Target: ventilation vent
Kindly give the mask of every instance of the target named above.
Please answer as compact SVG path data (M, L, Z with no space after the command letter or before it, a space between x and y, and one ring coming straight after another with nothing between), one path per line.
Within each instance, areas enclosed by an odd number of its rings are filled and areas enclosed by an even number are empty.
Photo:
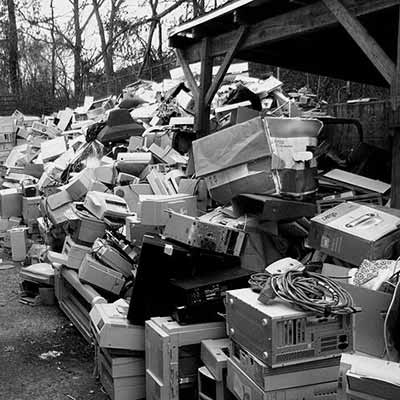
M328 352L337 350L338 346L338 341L336 336L331 336L327 337L321 338L321 352Z
M276 359L277 363L282 363L300 359L310 358L315 356L315 350L311 349L311 350L296 351L294 352L281 354L277 355Z

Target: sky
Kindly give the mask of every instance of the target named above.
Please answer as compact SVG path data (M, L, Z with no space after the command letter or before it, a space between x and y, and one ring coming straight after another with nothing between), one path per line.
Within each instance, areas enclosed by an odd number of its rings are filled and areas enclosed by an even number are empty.
M85 57L91 59L99 53L101 46L97 23L95 15L93 15L84 32L83 31L84 51ZM35 15L39 18L43 16L51 16L50 0L19 0L21 6L24 2L26 5L21 7L21 12L30 16ZM127 19L141 17L146 17L151 15L149 0L125 0L123 4ZM73 0L53 0L57 25L64 29L68 22L72 20L73 16ZM163 48L165 49L168 44L168 29L173 27L179 24L179 20L187 14L186 4L179 7L173 12L163 19ZM81 25L85 22L87 18L93 10L92 4L92 0L86 0L89 5L85 8L80 16ZM160 12L174 4L176 0L159 0L158 12ZM128 66L129 61L125 60L122 56L114 60L116 70ZM101 8L101 13L104 18L109 12L111 0L105 0ZM69 57L62 61L71 75L73 71L73 58ZM206 0L206 5L215 7L215 3L220 4L227 0ZM50 40L50 35L49 31L39 29L37 35L42 38L44 32ZM142 46L133 36L132 41L128 44L134 49L136 45ZM158 31L153 38L153 47L158 48ZM142 30L144 36L149 31ZM104 63L100 63L97 67L102 67ZM22 22L24 18L20 17ZM146 37L142 38L146 41ZM84 0L79 1L83 3Z
M150 15L151 11L147 0L125 0L124 7L127 11L128 15L139 17L144 17ZM53 0L56 18L61 22L65 23L73 17L72 5L69 0ZM100 45L96 20L95 16L93 16L90 21L84 33L84 39L87 48L96 48ZM40 11L41 15L50 15L50 0L39 0L41 10ZM167 24L172 24L177 21L182 11L182 6L166 20ZM160 11L170 6L175 3L175 1L161 0L159 7ZM110 5L110 0L105 0L104 4L102 5L101 12L103 16L109 11ZM81 22L86 20L92 9L90 5L80 18ZM153 44L157 45L157 35L155 35ZM166 31L164 35L165 40L167 38Z

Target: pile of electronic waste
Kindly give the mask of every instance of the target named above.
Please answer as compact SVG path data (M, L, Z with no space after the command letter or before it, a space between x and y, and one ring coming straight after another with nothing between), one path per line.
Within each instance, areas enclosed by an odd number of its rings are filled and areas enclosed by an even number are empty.
M398 378L382 376L390 362L395 365L400 347L397 337L398 279L397 245L400 239L400 212L383 206L388 199L390 184L355 173L346 159L320 149L325 119L282 93L282 84L272 77L264 81L243 78L220 89L213 108L213 134L200 138L194 137L193 98L183 83L165 82L166 87L143 81L129 87L120 99L85 100L84 106L60 111L57 116L37 121L18 112L0 122L0 130L11 133L11 143L4 158L0 196L0 236L2 252L14 261L26 264L21 270L22 301L32 304L57 302L86 340L96 345L96 370L104 388L113 400L194 398L197 394L203 399L336 399L338 391L344 399L392 399L398 397ZM318 169L328 158L329 170Z

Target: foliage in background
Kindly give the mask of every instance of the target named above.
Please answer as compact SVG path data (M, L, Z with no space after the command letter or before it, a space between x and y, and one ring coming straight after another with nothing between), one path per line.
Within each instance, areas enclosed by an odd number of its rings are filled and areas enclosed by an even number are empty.
M39 114L52 112L68 105L73 106L81 103L85 94L94 94L97 98L110 94L118 94L124 86L139 78L159 80L169 76L168 71L177 65L174 55L167 45L167 33L169 28L222 5L227 0L135 0L136 12L132 12L132 4L129 0L0 0L0 69L5 72L0 77L0 94L15 94L19 109L26 113ZM279 76L287 91L307 85L322 98L330 102L344 101L351 97L383 97L387 94L385 90L364 85L360 85L282 69ZM276 75L276 67L252 65L253 75L262 77L272 72ZM61 1L66 10L61 16L56 6Z

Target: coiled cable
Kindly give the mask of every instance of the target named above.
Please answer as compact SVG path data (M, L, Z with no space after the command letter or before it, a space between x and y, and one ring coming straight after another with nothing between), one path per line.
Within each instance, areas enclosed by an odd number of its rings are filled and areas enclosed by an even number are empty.
M304 310L326 315L335 314L350 314L358 311L354 306L353 300L349 292L340 285L330 278L314 272L292 270L282 274L271 275L269 279L264 281L264 285L259 298L263 303L267 303L275 297L300 307ZM259 278L260 282L264 278L260 276Z

